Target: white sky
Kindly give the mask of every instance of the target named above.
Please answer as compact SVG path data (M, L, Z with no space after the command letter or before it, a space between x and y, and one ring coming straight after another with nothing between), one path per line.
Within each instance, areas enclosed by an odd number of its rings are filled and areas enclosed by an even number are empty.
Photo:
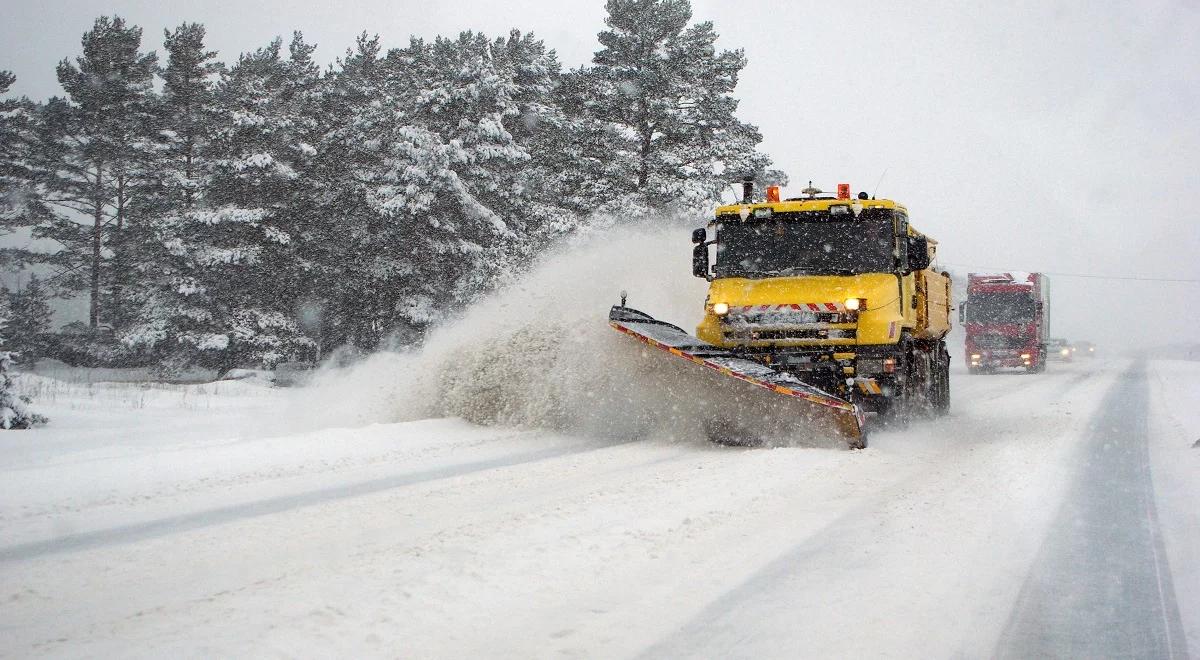
M744 48L749 61L738 90L742 118L762 128L763 148L792 177L794 194L810 179L827 190L840 180L869 191L887 170L878 194L905 202L918 226L939 240L942 260L955 265L1102 274L1200 279L1200 219L1189 203L1200 196L1196 162L1200 147L1200 2L1021 1L1006 3L693 1L695 20L713 20L724 48ZM317 58L328 63L341 54L362 30L380 34L385 47L405 45L410 34L426 37L472 29L496 36L516 27L541 37L570 68L589 62L604 15L603 1L494 0L382 1L333 3L110 0L47 0L6 7L0 25L0 66L19 75L13 92L41 99L60 92L53 75L56 61L78 54L80 36L98 15L115 13L145 28L145 48L161 51L161 29L187 21L201 21L224 62L299 28L318 47ZM1116 346L1130 335L1153 343L1200 340L1200 284L1124 282L1055 278L1053 307L1057 333Z

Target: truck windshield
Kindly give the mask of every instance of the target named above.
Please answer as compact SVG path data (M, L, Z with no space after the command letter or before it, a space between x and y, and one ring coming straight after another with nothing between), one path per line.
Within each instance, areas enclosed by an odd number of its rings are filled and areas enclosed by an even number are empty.
M715 277L764 277L806 274L849 274L894 271L895 243L891 215L868 217L865 213L857 219L847 213L845 218L816 212L793 214L777 219L725 222L718 226L716 261L714 271Z
M1032 296L1027 292L1002 292L972 293L969 297L967 307L967 321L977 323L1027 323L1033 319L1035 311L1035 306Z

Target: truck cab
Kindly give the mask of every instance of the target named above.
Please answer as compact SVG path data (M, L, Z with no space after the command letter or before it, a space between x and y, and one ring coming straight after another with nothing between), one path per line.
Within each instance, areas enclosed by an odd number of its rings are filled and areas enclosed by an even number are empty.
M921 399L940 411L949 406L948 353L943 340L950 327L951 292L949 275L933 268L937 243L911 226L907 208L889 199L850 198L849 187L843 184L835 197L810 187L803 198L778 200L778 193L768 188L767 201L721 206L709 226L695 231L694 274L710 281L704 316L696 331L701 340L739 353L829 391L862 402L867 409L885 413L896 399Z
M1002 368L1015 368L1037 373L1044 370L1047 359L1051 357L1048 346L1048 314L1049 282L1043 273L1005 273L988 274L969 273L967 299L960 308L960 318L965 330L965 350L967 366L970 373L992 372Z

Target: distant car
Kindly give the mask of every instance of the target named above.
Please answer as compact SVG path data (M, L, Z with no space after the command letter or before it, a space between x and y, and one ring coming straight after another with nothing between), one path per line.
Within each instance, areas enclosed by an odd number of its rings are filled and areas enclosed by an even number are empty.
M1068 362L1072 361L1074 354L1071 343L1065 339L1059 338L1052 338L1047 341L1047 355L1048 359L1052 360Z
M1095 357L1096 349L1095 344L1089 341L1077 341L1075 345L1076 352L1085 357L1093 358Z

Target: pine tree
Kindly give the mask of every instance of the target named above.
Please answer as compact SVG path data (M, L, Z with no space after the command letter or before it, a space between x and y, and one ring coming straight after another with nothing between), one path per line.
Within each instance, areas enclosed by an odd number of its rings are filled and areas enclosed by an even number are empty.
M770 161L754 149L762 139L756 128L735 118L738 100L732 95L746 61L741 50L716 52L716 34L710 22L689 25L691 8L689 0L607 0L607 29L598 35L602 48L595 54L593 67L575 74L587 113L617 129L598 135L596 144L619 169L604 174L620 188L636 191L635 209L664 208L699 209L711 205L734 176L762 171Z
M530 157L509 175L522 193L514 208L505 209L512 217L518 239L508 260L510 267L526 263L534 253L552 241L577 229L578 221L567 199L573 192L563 186L563 173L575 169L571 155L564 147L571 143L570 135L576 128L560 106L556 94L561 76L561 69L555 53L532 35L513 30L506 38L496 39L492 44L492 55L497 71L513 82L512 102L517 111L505 117L504 123L514 140Z
M87 289L90 298L89 325L96 329L103 319L116 321L128 282L126 256L121 250L131 192L137 177L145 171L146 129L152 125L150 111L151 86L156 65L156 55L140 52L141 28L127 26L121 17L100 17L82 39L83 54L73 63L66 59L59 63L56 73L69 99L54 99L48 104L41 146L43 168L54 175L46 181L46 200L57 209L53 218L36 229L35 236L57 240L63 248L49 260L58 270L60 284ZM89 218L86 225L77 221L79 215ZM107 305L101 300L108 293Z
M168 174L159 178L169 210L182 209L186 211L194 207L207 170L200 161L214 119L214 79L225 67L215 60L216 52L205 50L206 28L200 24L184 23L173 32L164 31L164 49L168 54L168 63L163 73L164 85L157 126L165 143L164 158L157 163L158 168L167 167Z
M134 209L134 234L140 258L135 266L140 284L133 296L134 317L120 329L121 342L133 349L154 354L179 366L193 363L195 342L220 327L211 326L212 312L201 278L204 272L187 250L195 210L202 206L212 170L209 145L218 115L215 93L216 79L225 67L215 60L216 52L204 50L205 27L185 22L173 31L164 31L164 49L167 55L162 98L156 107L156 144L152 157L152 174L143 180Z
M312 49L297 32L286 60L281 56L282 43L277 39L267 47L241 57L236 65L224 73L216 90L217 112L206 144L198 148L199 157L207 160L202 189L183 213L169 217L159 229L163 249L168 253L175 296L166 295L157 302L164 306L123 335L128 344L169 342L172 361L180 365L199 364L225 372L237 366L260 364L268 366L289 358L311 345L296 325L297 271L292 243L299 223L294 200L304 183L303 170L316 150L307 143L314 120L305 113L319 74L310 57Z
M441 220L452 233L449 244L458 255L454 262L460 269L447 275L457 286L451 292L453 303L466 303L485 289L496 272L505 270L505 258L518 249L519 240L527 232L526 219L532 201L523 174L531 156L509 129L520 125L522 109L518 103L519 87L515 71L494 55L493 45L485 35L465 31L455 40L439 38L424 48L414 50L412 55L426 87L411 115L417 124L434 134L445 146L447 172L434 186L443 188L445 197L456 202L445 208L446 216Z
M56 289L87 290L91 296L90 325L113 326L126 347L174 364L227 368L273 363L347 343L369 350L391 335L407 343L523 266L550 241L593 223L588 215L631 215L706 207L745 172L763 173L770 162L757 150L759 132L737 119L734 91L744 60L740 51L717 52L712 24L693 25L687 0L610 0L608 24L593 66L563 74L554 53L533 36L515 31L496 40L471 32L381 53L378 37L363 36L324 77L312 60L313 47L297 32L285 52L279 39L225 69L204 46L204 26L187 23L166 34L162 95L150 90L157 60L140 52L140 30L116 18L101 18L84 37L82 57L58 66L67 97L39 106L7 101L0 119L0 184L10 204L0 209L6 224L38 222L36 235L59 240L63 249L51 258Z
M363 33L327 77L319 121L320 135L306 193L305 224L296 247L299 266L302 270L301 322L318 343L320 354L336 346L349 345L369 350L397 326L396 313L406 294L400 282L407 272L404 242L396 226L368 202L383 161L384 148L396 121L396 81L390 80L381 55L379 39Z
M531 54L541 43L515 36L493 42L480 35L465 33L455 40L413 41L410 46L379 57L378 39L363 36L331 76L325 100L325 123L309 196L314 202L300 248L314 289L306 295L320 320L322 346L344 342L371 349L389 334L411 342L431 323L480 293L520 250L529 236L548 214L538 204L529 184L531 156L515 135L532 140L537 102L549 94L551 65L535 61L545 53ZM536 81L543 89L521 88L524 81Z
M29 281L24 288L14 292L7 292L10 317L7 329L8 347L20 354L25 362L32 363L45 354L47 347L47 334L50 330L52 315L46 290L40 279L35 275L31 275Z
M0 299L0 429L27 429L48 421L45 417L34 413L28 408L31 401L28 396L19 395L15 390L14 376L11 370L19 355L9 350L5 337L8 333L7 327L12 313L8 306L8 297L3 295Z
M369 146L376 148L380 166L365 174L366 196L370 208L382 218L404 251L389 255L391 276L399 279L405 296L392 314L396 325L413 333L480 293L501 266L501 260L515 245L529 209L521 169L530 159L526 150L516 143L505 122L519 118L512 75L498 69L487 38L466 32L456 40L440 39L431 44L414 39L408 48L390 52L386 60L390 88L385 102L365 109L364 125L372 126L376 136Z
M33 226L47 217L47 211L41 200L37 186L39 175L35 162L40 114L40 107L25 98L0 100L0 238L22 228ZM7 247L0 250L0 267L13 268L30 259L32 255L21 249ZM16 79L9 71L0 71L0 95L6 94Z

